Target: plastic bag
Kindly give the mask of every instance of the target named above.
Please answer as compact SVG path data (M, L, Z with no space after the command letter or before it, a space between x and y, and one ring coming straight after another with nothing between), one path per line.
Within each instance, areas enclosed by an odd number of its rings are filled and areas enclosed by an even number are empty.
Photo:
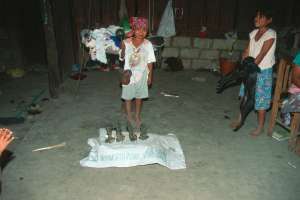
M175 25L174 16L172 5L172 0L169 0L169 1L162 16L162 17L157 33L158 36L166 37L171 37L176 35Z

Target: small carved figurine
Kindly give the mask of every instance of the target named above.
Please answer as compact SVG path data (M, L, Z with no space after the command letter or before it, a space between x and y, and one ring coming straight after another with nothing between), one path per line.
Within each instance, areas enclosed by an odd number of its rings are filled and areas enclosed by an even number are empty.
M140 134L139 139L144 140L148 139L149 137L147 134L147 130L146 126L142 124L140 128Z
M129 137L130 141L134 141L137 140L137 137L135 133L134 134L134 129L131 123L127 123L127 130L129 133Z
M125 138L125 137L122 133L121 128L119 123L118 122L116 129L116 142L120 142L124 140Z
M111 127L107 127L106 129L107 133L107 140L106 138L105 143L111 143L115 141L115 139L112 134L113 129Z

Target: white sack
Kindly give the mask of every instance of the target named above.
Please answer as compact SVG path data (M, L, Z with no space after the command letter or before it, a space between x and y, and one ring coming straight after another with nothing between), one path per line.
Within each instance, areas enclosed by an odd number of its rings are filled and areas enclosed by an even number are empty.
M186 167L184 155L178 140L174 134L170 134L162 136L155 134L148 134L149 138L146 140L139 140L132 142L129 140L127 131L122 134L127 135L124 141L119 143L115 142L110 144L104 142L106 135L106 128L100 128L99 133L100 131L99 138L92 138L88 139L88 143L91 147L91 150L88 156L80 161L81 166L86 167L102 168L111 167L128 167L140 165L144 165L157 163L169 168L173 170L178 169L185 169Z

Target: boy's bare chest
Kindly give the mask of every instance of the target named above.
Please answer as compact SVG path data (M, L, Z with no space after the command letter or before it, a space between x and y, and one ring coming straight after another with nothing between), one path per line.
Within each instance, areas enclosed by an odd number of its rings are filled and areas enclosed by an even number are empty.
M134 39L132 39L132 45L136 48L138 48L143 44L144 40Z

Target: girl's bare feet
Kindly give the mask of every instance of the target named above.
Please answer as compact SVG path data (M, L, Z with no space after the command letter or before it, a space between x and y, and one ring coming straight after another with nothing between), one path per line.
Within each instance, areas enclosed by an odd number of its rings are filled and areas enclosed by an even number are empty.
M263 127L257 127L257 128L250 133L250 134L252 137L256 137L262 134L264 130Z
M264 110L259 110L257 111L258 121L258 126L255 130L250 133L250 134L252 137L256 137L263 133L264 129L264 124L266 111Z

